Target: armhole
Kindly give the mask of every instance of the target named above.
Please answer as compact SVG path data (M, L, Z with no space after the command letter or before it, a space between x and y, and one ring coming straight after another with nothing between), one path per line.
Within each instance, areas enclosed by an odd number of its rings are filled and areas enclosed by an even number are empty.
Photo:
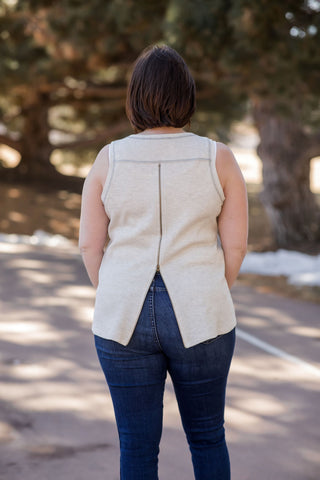
M107 195L110 187L114 169L114 142L111 142L109 146L108 170L106 179L103 188L101 195L101 199L103 203L104 204L105 204Z
M216 168L217 143L214 141L208 138L209 142L209 150L210 168L212 179L217 192L222 202L224 202L225 198L225 197Z

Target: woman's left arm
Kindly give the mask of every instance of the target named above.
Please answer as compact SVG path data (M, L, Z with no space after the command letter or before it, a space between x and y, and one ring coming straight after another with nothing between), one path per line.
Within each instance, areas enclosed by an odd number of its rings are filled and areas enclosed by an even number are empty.
M104 252L104 248L107 240L107 235L109 220L106 214L101 198L104 183L107 176L108 166L108 146L105 146L99 153L84 183L82 195L79 238L79 246L84 264L91 282L96 289L98 285L98 274Z

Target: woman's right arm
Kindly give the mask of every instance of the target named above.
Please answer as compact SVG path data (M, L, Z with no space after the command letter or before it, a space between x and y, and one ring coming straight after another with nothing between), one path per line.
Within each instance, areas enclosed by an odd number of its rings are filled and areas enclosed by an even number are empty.
M224 191L225 199L218 220L218 229L225 260L225 276L230 289L237 277L243 260L247 251L248 225L248 206L246 185L240 169L231 150L225 145L221 143L217 143L217 151L216 166L221 185Z
M108 159L109 151L107 145L99 153L84 183L82 195L80 223L79 240L79 246L84 264L86 268L88 275L94 287L97 288L98 284L98 276L101 263L107 238L109 219L106 214L101 198L101 196L108 171Z

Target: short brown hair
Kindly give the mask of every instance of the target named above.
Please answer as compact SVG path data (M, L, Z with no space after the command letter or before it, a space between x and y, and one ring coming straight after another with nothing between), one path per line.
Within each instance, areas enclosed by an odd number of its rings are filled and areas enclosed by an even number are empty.
M188 124L195 109L195 85L194 80L183 58L173 49L167 46L154 46L146 48L136 61L128 87L126 106L126 113L131 124L136 132L151 128L165 126L182 127Z

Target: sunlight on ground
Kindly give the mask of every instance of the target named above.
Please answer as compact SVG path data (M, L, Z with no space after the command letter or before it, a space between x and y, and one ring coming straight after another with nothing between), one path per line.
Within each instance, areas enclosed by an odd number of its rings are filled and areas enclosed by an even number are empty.
M238 407L243 410L246 410L252 414L256 415L271 416L285 412L286 407L274 397L271 395L264 394L260 393L256 393L254 398L243 398L237 402Z
M298 325L290 327L289 327L288 331L293 334L296 335L306 337L313 339L319 338L320 333L318 328L307 327L302 325Z
M242 315L242 325L246 325L250 326L252 325L256 325L260 327L266 327L267 329L269 323L269 319L274 317L276 314L277 321L283 328L291 326L293 324L293 320L291 316L285 312L277 310L273 307L269 307L256 305L253 312L252 316L250 315Z
M293 382L309 382L315 388L320 391L319 378L313 372L308 370L302 365L295 364L282 359L260 351L258 351L248 362L248 358L237 358L237 361L232 363L232 370L233 374L241 376L242 375L248 378L252 378L256 377L264 381L279 382L283 384Z
M23 321L20 322L21 314L20 312L10 315L10 322L0 323L0 332L1 340L4 341L15 344L18 335L20 339L18 344L25 346L39 346L47 344L52 344L52 342L58 342L61 340L61 336L59 332L43 322L39 321L33 321L28 319L28 311L26 311L23 316ZM30 309L29 313L29 317L33 318L37 316L36 312ZM38 317L42 317L38 312Z
M78 297L84 299L92 299L93 297L93 290L91 286L90 286L69 285L71 286L63 286L63 288L57 290L56 293L59 297L68 298L68 299L71 297L76 298Z

